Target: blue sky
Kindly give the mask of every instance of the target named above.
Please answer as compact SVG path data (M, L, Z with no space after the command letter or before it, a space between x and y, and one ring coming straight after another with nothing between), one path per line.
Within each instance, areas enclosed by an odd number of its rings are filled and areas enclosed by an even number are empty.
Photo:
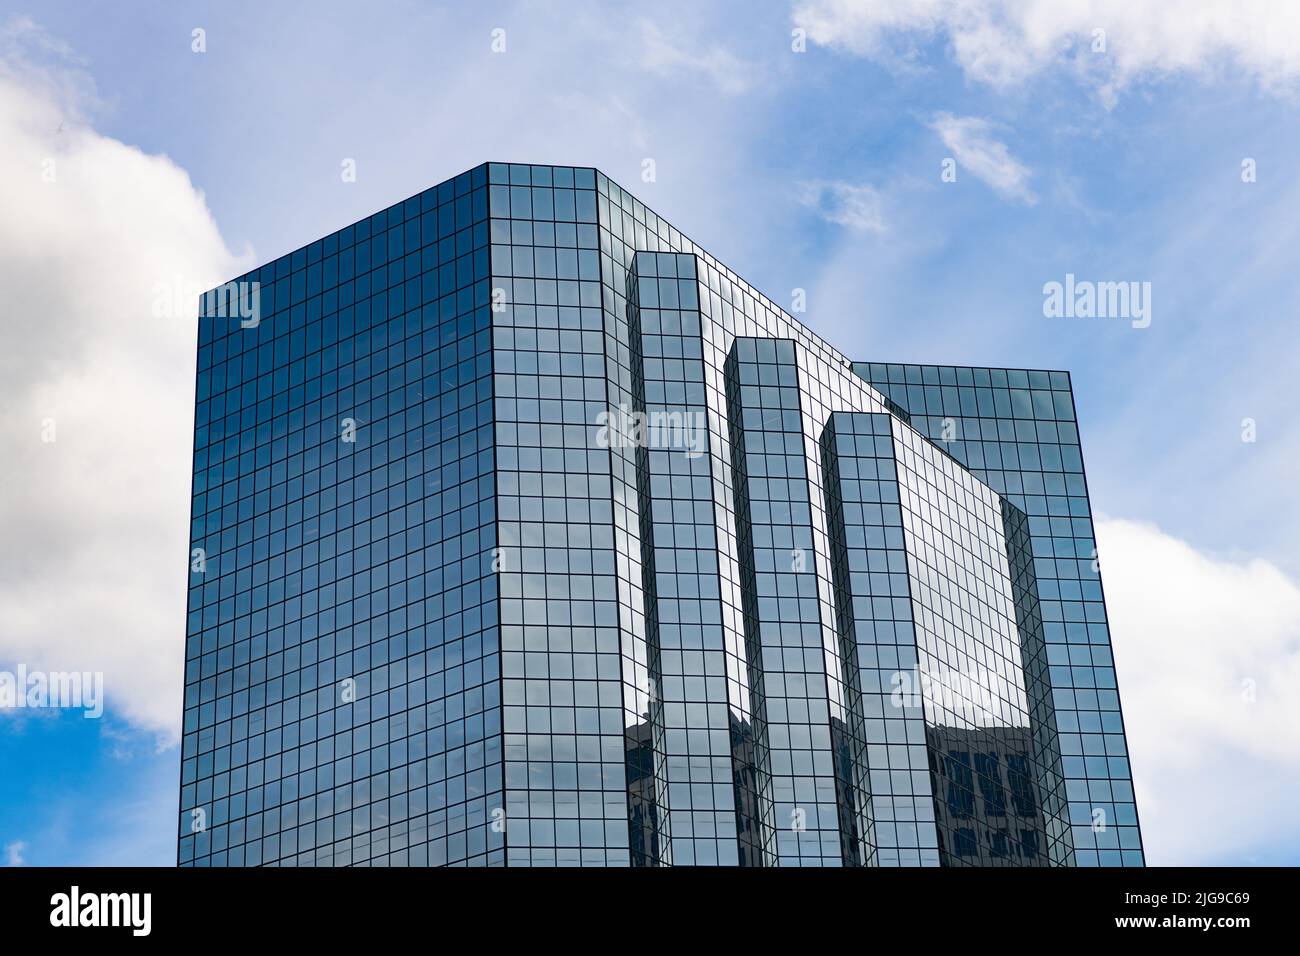
M1300 778L1299 716L1288 685L1300 672L1300 523L1294 503L1300 448L1294 391L1300 368L1296 328L1300 17L1254 4L1115 3L1110 0L787 4L478 4L460 11L413 3L17 3L0 1L0 80L13 169L34 168L43 151L114 175L81 176L66 207L22 206L43 229L0 231L23 254L42 236L33 265L4 273L48 319L31 339L27 366L0 367L34 410L70 393L60 370L89 360L69 343L83 326L137 354L140 368L193 366L183 330L142 333L126 305L102 306L95 277L113 275L129 301L172 274L221 280L487 159L596 165L778 302L805 288L808 325L856 359L1070 369L1074 379L1118 660L1148 853L1153 863L1300 862L1300 831L1287 802ZM179 677L181 578L116 581L112 614L96 604L50 612L66 561L119 553L136 521L21 486L0 501L5 540L25 541L30 560L0 565L0 669L24 658L72 667L91 644L111 644L107 717L0 718L0 849L24 863L171 862L177 752L168 666ZM1070 274L1086 280L1151 282L1151 325L1139 330L1125 320L1045 318L1042 286ZM85 420L165 461L190 410L180 401L155 428L143 398L127 410L85 409ZM174 462L159 493L158 540L184 542L184 509ZM47 464L57 482L103 459L89 443ZM21 175L0 176L11 209L36 202ZM109 239L92 247L67 238L84 221ZM147 505L151 476L117 476ZM12 334L21 317L12 299L1 327ZM492 29L505 29L506 52L491 52ZM343 160L356 160L357 182L341 181ZM946 158L956 159L956 182L940 181ZM192 51L194 29L205 30L206 52ZM655 182L641 181L644 160L655 161ZM1248 417L1258 437L1241 440Z

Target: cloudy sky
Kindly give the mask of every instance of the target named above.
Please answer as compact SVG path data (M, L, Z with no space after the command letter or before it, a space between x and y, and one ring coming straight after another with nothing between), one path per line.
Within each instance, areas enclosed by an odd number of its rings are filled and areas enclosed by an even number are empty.
M0 715L0 864L173 863L195 331L190 288L210 286L485 160L597 165L780 303L807 290L807 324L846 353L865 360L1066 368L1074 375L1145 840L1151 863L1300 863L1300 821L1292 811L1300 766L1300 603L1298 235L1300 228L1300 6L1240 0L811 0L764 3L485 3L442 12L422 2L0 3L0 553L0 668L103 671L108 704L103 720L25 712ZM1043 285L1066 278L1151 283L1151 322L1044 317ZM644 160L654 159L656 181L640 181Z

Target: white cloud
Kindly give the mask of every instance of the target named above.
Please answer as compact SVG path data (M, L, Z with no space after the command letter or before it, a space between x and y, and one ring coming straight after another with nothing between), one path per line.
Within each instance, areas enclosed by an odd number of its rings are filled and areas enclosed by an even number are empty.
M1251 78L1268 90L1292 90L1300 73L1300 5L1256 0L1164 0L1148 3L1125 0L804 0L794 8L793 19L814 42L883 61L915 59L915 43L934 38L945 38L956 61L972 79L1001 88L1021 85L1044 70L1066 61L1093 82L1109 103L1116 91L1135 81L1176 73L1210 76L1227 69ZM1105 52L1093 52L1094 30L1104 30Z
M185 290L213 286L239 271L198 191L176 164L99 134L81 119L88 83L59 47L26 21L12 21L0 34L0 283L0 377L7 398L0 410L0 447L4 448L0 513L0 666L26 664L30 669L103 671L108 713L170 741L178 734L181 704L197 306ZM155 315L161 292L180 289L179 304L168 315Z
M1208 556L1149 524L1101 518L1097 532L1125 718L1138 794L1138 809L1149 860L1157 864L1250 863L1300 840L1300 824L1294 821L1294 797L1300 785L1300 619L1300 585L1266 560L1230 561Z
M691 49L680 43L671 41L657 25L649 20L643 18L638 24L643 46L643 65L657 75L670 76L686 73L694 73L705 77L724 93L734 95L746 92L753 85L756 71L754 67L720 45L714 44L702 49Z
M4 849L5 861L5 866L10 867L20 867L25 865L25 860L24 855L27 845L24 841L15 841L7 844Z
M978 117L957 117L947 113L939 113L930 125L951 152L957 163L958 178L964 170L987 184L1003 197L1031 204L1036 203L1037 198L1029 185L1030 171L1010 154L1008 147L993 135L993 126L989 121Z
M879 192L872 187L839 181L806 181L799 183L797 197L800 204L815 210L826 220L862 232L884 233L886 229Z

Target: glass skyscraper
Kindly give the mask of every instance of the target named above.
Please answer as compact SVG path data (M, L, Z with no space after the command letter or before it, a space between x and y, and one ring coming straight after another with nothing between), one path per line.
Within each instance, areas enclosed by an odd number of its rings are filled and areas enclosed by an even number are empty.
M682 865L807 866L1142 865L1143 859L1069 377L1061 372L852 363L596 169L485 164L304 247L204 295L199 334L179 853L183 866Z

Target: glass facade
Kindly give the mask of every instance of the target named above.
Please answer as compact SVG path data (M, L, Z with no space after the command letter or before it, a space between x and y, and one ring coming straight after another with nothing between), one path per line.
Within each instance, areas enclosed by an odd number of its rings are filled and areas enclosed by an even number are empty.
M1059 790L1060 758L1048 736L1036 735L1030 704L1031 677L1024 663L1039 641L1017 613L1012 561L1016 541L1009 539L1002 498L893 415L836 413L828 430L824 454L835 508L837 590L850 643L846 659L859 675L855 696L867 743L865 760L875 820L875 844L878 865L1043 865L1070 860Z
M491 566L498 525L494 455L486 170L479 168L304 247L237 280L258 295L258 322L228 316L217 291L204 296L199 337L179 856L182 865L428 865L504 861L504 834L493 830L490 809L501 807L504 767L498 579Z
M1058 731L1074 851L1079 865L1143 865L1142 849L1070 377L1067 372L868 363L855 363L853 369L908 413L910 422L1023 513L1018 520L1029 542L1025 560L1036 579L1046 655L1038 665Z
M1063 374L853 364L595 169L485 164L266 265L205 296L200 317L179 851L181 865L635 865L1141 865L1142 859L1068 380ZM228 308L232 288L253 310Z
M795 344L791 339L736 338L727 364L728 394L742 560L742 590L751 674L751 694L759 719L755 726L761 747L765 799L770 802L776 833L770 856L777 865L839 865L843 857L831 732L827 666L837 658L823 647L808 480L809 461L804 443Z

